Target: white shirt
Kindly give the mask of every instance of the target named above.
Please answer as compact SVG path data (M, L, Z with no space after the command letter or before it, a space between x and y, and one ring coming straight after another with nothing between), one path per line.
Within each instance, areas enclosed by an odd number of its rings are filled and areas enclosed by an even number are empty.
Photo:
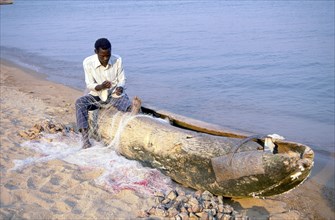
M122 61L121 57L117 55L112 54L108 64L105 68L100 62L97 53L93 55L88 57L84 59L83 64L85 75L85 79L86 85L90 92L88 93L94 96L99 96L102 101L106 101L108 96L108 88L100 91L95 91L95 87L100 84L107 80L111 82L111 89L115 89L117 87L124 87L125 85L126 79L123 68Z

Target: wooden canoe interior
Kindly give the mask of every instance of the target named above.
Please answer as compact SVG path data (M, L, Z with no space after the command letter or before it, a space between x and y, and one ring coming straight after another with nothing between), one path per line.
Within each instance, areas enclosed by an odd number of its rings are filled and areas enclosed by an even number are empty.
M154 107L148 107L142 106L141 109L142 113L151 115L154 117L163 119L168 120L171 125L180 128L189 130L208 134L212 135L244 139L254 134L251 133L243 132L226 128L216 125L197 120L183 116L163 110L158 110ZM306 146L298 143L292 142L283 141L279 141L275 143L276 147L276 153L290 154L294 154L301 153L300 158L306 157L305 152ZM264 139L260 139L254 138L256 139L251 140L257 143L262 147L264 147Z

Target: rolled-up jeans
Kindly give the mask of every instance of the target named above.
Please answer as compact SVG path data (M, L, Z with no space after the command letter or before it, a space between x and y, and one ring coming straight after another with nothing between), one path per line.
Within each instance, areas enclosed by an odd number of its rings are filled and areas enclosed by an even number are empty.
M92 111L98 109L107 105L111 105L120 111L127 112L125 111L130 111L131 102L130 102L129 98L126 93L122 96L118 98L114 98L110 95L106 101L102 101L99 97L100 96L95 96L88 94L77 99L75 104L76 106L76 114L77 126L80 132L83 129L87 129L89 125L88 124L88 111Z

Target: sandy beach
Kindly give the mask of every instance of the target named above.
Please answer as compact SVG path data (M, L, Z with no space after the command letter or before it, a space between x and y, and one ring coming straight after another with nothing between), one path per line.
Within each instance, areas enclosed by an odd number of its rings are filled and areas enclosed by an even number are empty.
M1 157L0 161L1 181L0 219L131 219L138 218L141 211L146 210L155 205L154 194L145 194L132 189L124 189L113 193L98 185L92 180L100 176L103 170L99 169L84 169L80 166L63 161L59 159L54 159L39 163L35 163L22 169L15 170L15 160L22 160L32 157L39 156L40 153L21 145L28 140L19 135L20 131L28 129L45 120L49 120L66 125L74 126L75 122L74 104L76 99L83 94L83 92L58 84L46 80L44 76L1 60L1 94L0 99L1 111L0 115L1 123L0 131L1 137ZM238 212L243 213L251 219L301 219L335 219L334 200L334 166L334 154L330 157L332 161L322 161L322 154L311 177L303 184L297 188L285 194L265 199L225 199L226 203L231 205ZM183 189L178 183L171 186Z

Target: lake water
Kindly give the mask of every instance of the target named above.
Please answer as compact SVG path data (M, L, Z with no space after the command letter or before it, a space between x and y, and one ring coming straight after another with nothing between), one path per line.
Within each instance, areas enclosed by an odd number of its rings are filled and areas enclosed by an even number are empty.
M128 78L127 92L131 97L136 95L142 98L144 103L158 107L183 115L223 126L261 134L269 134L276 133L291 141L301 142L321 151L334 152L334 83L334 1L199 1L183 0L167 1L163 0L151 1L88 1L84 0L54 1L37 1L15 0L13 5L2 5L0 10L1 26L1 58L9 60L47 75L49 80L59 82L81 90L85 88L82 60L93 53L95 39L102 37L110 38L113 46L113 52L123 57L124 67Z

